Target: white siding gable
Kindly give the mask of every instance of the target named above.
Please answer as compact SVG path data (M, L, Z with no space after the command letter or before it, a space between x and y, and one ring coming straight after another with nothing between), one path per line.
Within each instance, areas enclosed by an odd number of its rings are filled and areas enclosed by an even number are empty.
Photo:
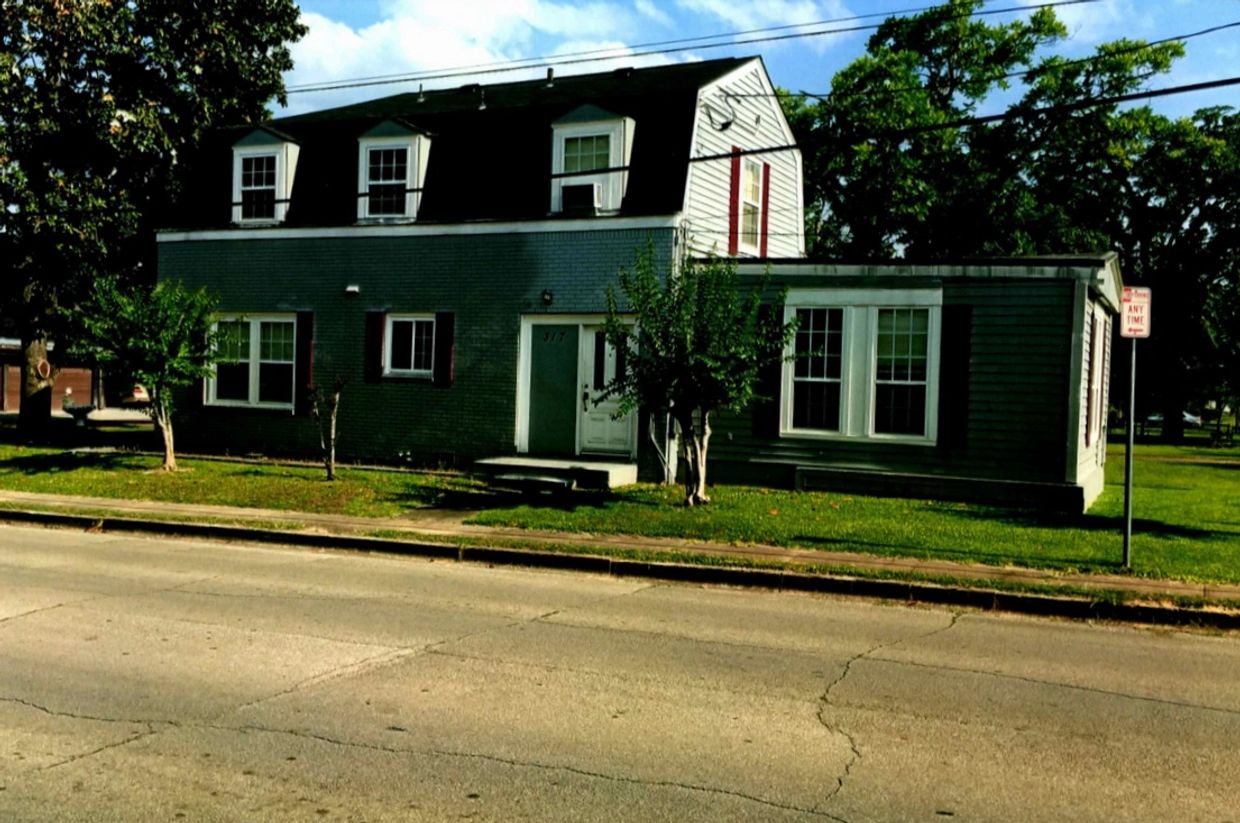
M766 195L766 257L803 257L805 247L803 222L802 167L800 149L788 149L795 141L761 59L755 59L699 90L691 158L703 158L690 162L684 210L688 246L692 253L728 256L732 231L733 148L741 149L740 169L744 170L747 160L769 170L769 186ZM757 256L758 248L741 240L736 256ZM743 220L738 214L738 230L743 234ZM771 151L742 154L759 148Z

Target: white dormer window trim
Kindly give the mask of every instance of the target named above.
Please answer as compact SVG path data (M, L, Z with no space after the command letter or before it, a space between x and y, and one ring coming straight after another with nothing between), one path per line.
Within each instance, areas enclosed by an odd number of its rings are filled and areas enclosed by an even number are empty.
M566 147L585 138L606 138L608 142L607 169L622 169L627 167L631 156L634 122L631 117L596 121L553 125L551 200L551 213L563 212L563 187L573 185L595 185L597 189L597 201L600 212L619 212L629 179L627 170L558 176L566 174Z
M741 175L737 205L738 249L745 253L759 257L762 243L764 190L766 185L763 163L752 157L746 156L741 159Z
M231 219L234 224L247 225L271 225L285 222L299 150L296 144L289 142L275 142L267 145L256 145L233 148L233 167ZM248 204L253 196L252 192L270 191L272 202L270 210L260 209L260 213L255 214L255 206ZM273 174L262 175L266 179L255 179L256 166L265 160L269 160L274 166Z
M417 133L406 136L359 137L357 217L359 222L402 222L415 220L419 209L430 141ZM392 199L377 196L378 189L392 186L403 186L403 208L398 211L391 208ZM404 176L393 176L392 169L399 166L401 152L404 159Z

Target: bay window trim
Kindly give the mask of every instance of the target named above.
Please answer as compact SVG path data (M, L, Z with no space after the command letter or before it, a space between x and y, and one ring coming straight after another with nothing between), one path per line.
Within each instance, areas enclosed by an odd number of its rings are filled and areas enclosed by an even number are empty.
M941 289L883 290L849 289L795 289L789 291L784 306L784 322L795 320L798 309L842 308L842 328L839 429L834 431L793 426L796 388L795 337L788 345L782 370L779 437L846 442L877 442L932 446L938 440L938 421L942 293ZM875 423L877 398L878 315L881 310L924 308L928 311L925 419L924 434L917 435L877 432Z

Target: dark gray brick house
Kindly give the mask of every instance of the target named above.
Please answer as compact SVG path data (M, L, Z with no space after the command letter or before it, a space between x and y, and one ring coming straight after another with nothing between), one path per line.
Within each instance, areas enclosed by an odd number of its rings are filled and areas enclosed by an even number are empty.
M991 261L973 265L918 267L904 263L857 267L808 263L804 258L801 158L760 59L725 60L411 93L214 133L195 156L184 158L186 195L158 239L160 276L208 287L221 296L220 328L230 360L189 399L178 437L188 449L312 455L319 445L308 411L307 387L343 377L339 450L344 459L464 466L481 457L519 455L606 459L652 466L651 450L639 415L617 418L594 398L621 362L600 333L607 286L648 247L663 261L710 254L740 258L749 275L768 269L790 292L784 311L802 325L787 365L767 378L767 401L720 421L711 452L715 478L983 499L998 495L1080 510L1101 489L1108 327L1119 279L1114 259Z

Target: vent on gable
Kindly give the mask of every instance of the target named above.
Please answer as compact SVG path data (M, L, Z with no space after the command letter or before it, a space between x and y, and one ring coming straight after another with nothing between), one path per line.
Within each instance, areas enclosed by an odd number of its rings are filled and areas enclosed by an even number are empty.
M562 212L567 215L596 215L601 207L601 187L599 183L587 183L585 184L567 184L562 186Z

